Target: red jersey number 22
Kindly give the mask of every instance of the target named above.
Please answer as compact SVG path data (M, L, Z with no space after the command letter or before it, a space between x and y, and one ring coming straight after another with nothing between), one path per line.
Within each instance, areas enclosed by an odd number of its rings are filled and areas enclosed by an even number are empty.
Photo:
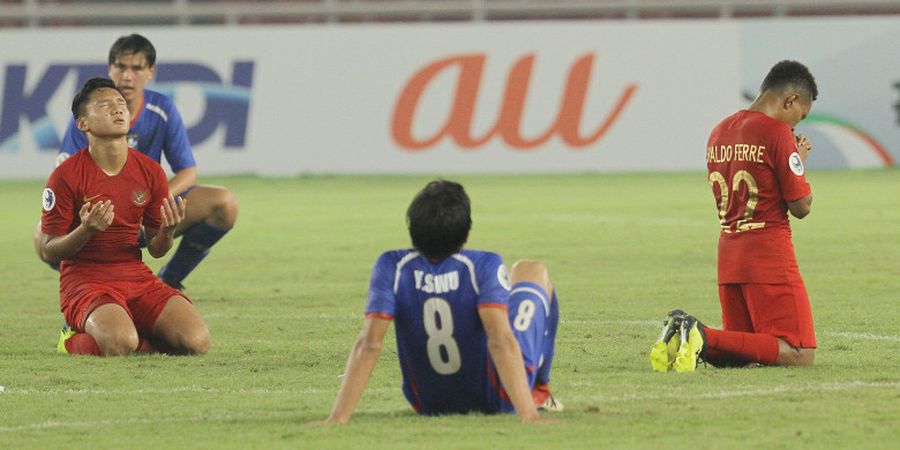
M740 232L764 226L764 222L753 222L753 217L759 198L759 191L758 184L754 177L747 170L739 170L734 175L729 192L727 181L719 171L710 172L708 179L711 187L715 190L715 185L718 184L720 195L720 199L718 205L718 211L721 227L727 231L730 231L730 227L726 221L726 214L731 208L730 197L730 191L736 192L740 192L742 182L746 185L748 194L747 200L742 218L738 220L734 232Z

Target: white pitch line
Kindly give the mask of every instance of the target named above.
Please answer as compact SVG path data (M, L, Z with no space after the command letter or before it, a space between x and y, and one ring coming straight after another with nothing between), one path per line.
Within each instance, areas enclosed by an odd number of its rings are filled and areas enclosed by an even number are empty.
M877 382L851 381L842 383L829 383L801 386L776 386L770 388L727 390L696 394L690 394L690 398L695 399L699 398L712 399L755 396L775 395L785 393L826 392L855 390L873 388L879 388L900 389L900 381L894 382ZM587 397L587 401L610 402L617 402L643 400L679 399L684 397L684 393L650 394L644 394L637 393L610 397L603 396Z
M849 332L837 331L829 329L817 329L816 334L822 336L838 337L857 340L870 340L900 342L900 336L896 335L881 335L868 332ZM586 324L590 325L594 324L599 326L604 325L641 326L657 328L662 326L662 320L601 320L579 319L568 320L561 317L560 322L564 324L568 323L582 325ZM720 324L707 324L715 328L721 328Z
M60 428L97 428L103 426L109 426L143 424L156 424L173 423L196 422L223 422L244 419L267 418L292 418L297 414L277 414L261 416L251 415L238 415L220 414L218 415L183 417L175 417L152 419L143 417L137 418L115 419L92 421L48 421L24 425L7 427L0 427L0 433L30 430L36 430Z
M275 394L279 395L288 394L312 394L324 391L313 387L291 390L285 389L250 388L232 389L209 388L198 386L184 386L165 389L146 389L124 390L96 389L23 389L11 391L7 394L20 395L119 395L125 394L148 395L164 395L184 393L229 394L245 394L262 395Z
M608 320L574 319L560 318L560 323L565 324L577 325L634 326L653 328L658 328L662 326L663 319ZM900 336L896 335L882 335L866 332L844 332L825 329L823 330L816 330L816 335L836 337L859 340L874 340L881 341L900 342ZM347 316L320 314L318 319L336 319L357 318L356 314ZM241 316L242 318L260 320L277 318L280 319L283 317L261 315L259 316ZM715 323L708 323L707 325L720 329L722 325ZM209 318L224 316L223 314L214 314L203 316Z
M622 325L637 326L654 327L658 328L662 326L663 321L662 319L658 320L601 320L579 319L572 319L560 318L560 323L565 324L577 324L600 325Z
M169 395L183 393L197 393L221 395L246 394L253 395L295 395L329 393L336 393L338 385L333 387L325 389L313 387L297 389L240 388L234 389L209 388L200 386L188 386L163 389L138 389L134 390L126 389L118 390L100 389L8 389L3 396L16 395L92 395ZM373 387L367 389L367 392L388 392L399 391L398 387Z
M97 428L98 426L196 422L219 422L258 418L277 419L295 418L296 414L248 415L217 414L186 417L175 417L152 419L146 417L92 421L49 421L17 426L0 426L0 433L33 430L61 428ZM779 386L762 389L749 389L728 391L724 390L700 394L692 394L691 398L717 399L739 397L773 395L785 393L826 392L855 390L873 388L885 388L896 389L900 388L900 382L874 382L852 381L843 383L827 383L803 386ZM660 395L630 394L614 397L586 397L584 401L613 402L670 399L684 398L682 393L669 393ZM383 410L369 408L368 411L379 412Z
M900 343L900 336L894 335L878 335L866 332L865 333L853 332L843 332L828 330L823 330L817 333L824 335L847 338L851 339L868 340L891 341Z

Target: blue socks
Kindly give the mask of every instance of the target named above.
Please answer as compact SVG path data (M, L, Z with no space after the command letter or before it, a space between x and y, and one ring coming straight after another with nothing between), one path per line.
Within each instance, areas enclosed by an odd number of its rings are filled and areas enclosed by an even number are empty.
M225 235L230 229L219 228L203 221L191 227L183 233L180 244L172 258L160 271L158 275L161 279L172 287L179 288L182 280L188 276L209 253L209 249Z

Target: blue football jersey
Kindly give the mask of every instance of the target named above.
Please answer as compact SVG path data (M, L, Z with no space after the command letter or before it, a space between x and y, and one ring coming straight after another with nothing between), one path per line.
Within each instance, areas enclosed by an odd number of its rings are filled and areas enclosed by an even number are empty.
M373 270L365 315L394 319L399 359L403 376L403 391L407 399L420 414L462 413L473 411L492 413L501 411L498 379L487 352L487 337L478 313L480 307L507 308L509 289L506 270L499 255L485 251L464 250L435 264L414 250L398 250L382 253Z
M165 154L166 159L172 171L176 173L185 168L195 167L196 163L182 118L171 99L161 93L144 89L144 103L136 118L132 117L132 125L128 134L128 146L141 152L161 163L161 155ZM75 126L75 120L71 118L61 144L59 162L66 157L86 147L88 142L85 134Z

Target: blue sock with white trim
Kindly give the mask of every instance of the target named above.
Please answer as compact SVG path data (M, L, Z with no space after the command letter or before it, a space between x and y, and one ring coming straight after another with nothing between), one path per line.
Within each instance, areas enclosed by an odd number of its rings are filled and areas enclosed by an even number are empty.
M555 342L559 319L559 307L555 288L550 304L550 313L548 319L547 332L542 343L543 362L537 372L535 380L536 384L548 384L550 381L550 373L555 350Z

